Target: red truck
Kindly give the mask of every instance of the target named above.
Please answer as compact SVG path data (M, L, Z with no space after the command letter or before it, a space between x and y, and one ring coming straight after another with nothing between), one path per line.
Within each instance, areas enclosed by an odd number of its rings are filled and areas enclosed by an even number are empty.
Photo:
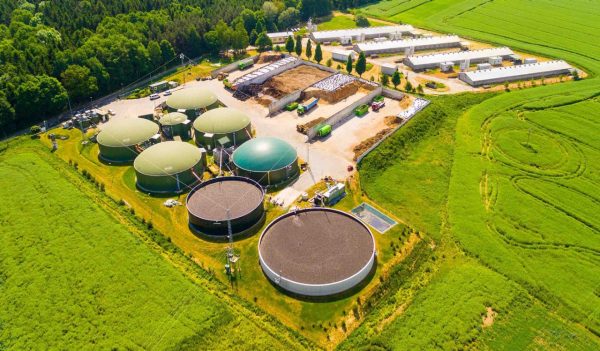
M385 102L383 100L381 101L374 101L371 105L372 110L374 111L378 111L385 106Z

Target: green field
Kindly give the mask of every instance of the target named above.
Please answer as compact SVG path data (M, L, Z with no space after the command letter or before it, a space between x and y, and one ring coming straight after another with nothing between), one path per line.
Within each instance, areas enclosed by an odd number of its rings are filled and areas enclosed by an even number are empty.
M334 14L331 18L317 24L318 26L318 30L331 30L342 29L357 28L357 26L352 15L338 14ZM370 24L374 27L379 26L385 26L389 24L383 22L375 20L370 20Z
M300 347L299 343L288 343L284 328L266 329L258 317L246 318L250 312L230 298L223 299L215 290L224 288L199 275L195 283L173 266L175 257L141 236L135 236L136 226L131 223L126 227L109 214L110 208L101 207L102 200L88 197L89 185L61 161L57 160L36 141L14 142L10 149L0 154L0 196L5 204L0 207L0 238L0 350L52 349L170 349L225 348L262 349Z
M511 92L478 101L473 97L434 98L431 106L364 160L360 170L363 188L372 199L431 236L435 244L436 257L399 290L404 296L387 296L367 320L342 346L348 349L371 346L386 349L567 349L596 350L600 344L600 222L597 214L600 209L598 121L600 82L595 76L600 71L599 48L593 38L597 35L600 4L583 1L565 3L549 1L391 1L377 3L360 9L368 15L509 46L521 50L564 59L588 71L590 77L586 80ZM482 320L488 306L497 312L492 327L483 327Z

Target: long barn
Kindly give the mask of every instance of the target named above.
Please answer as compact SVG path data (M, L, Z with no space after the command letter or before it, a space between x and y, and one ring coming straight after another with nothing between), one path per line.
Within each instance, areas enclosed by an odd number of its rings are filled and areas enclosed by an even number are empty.
M399 38L403 35L413 35L414 27L410 25L399 25L397 26L391 26L369 27L338 30L318 31L310 33L310 38L315 42L319 43L330 42L339 42L348 43L351 41L363 41L383 37L391 39Z
M489 84L496 84L513 81L533 79L555 76L566 74L571 74L574 69L567 62L560 60L548 61L530 64L502 67L475 71L463 72L459 73L459 79L473 86L479 86Z
M461 47L461 41L459 37L455 35L449 35L447 36L437 36L421 38L400 40L391 40L379 42L372 41L372 42L359 43L354 45L354 50L358 52L364 52L365 55L392 53L400 53L408 49L414 49L415 51L424 50L429 50L446 48L457 47Z
M497 48L491 48L478 50L441 53L422 55L410 56L405 58L403 63L415 71L437 68L443 63L451 62L455 65L466 60L473 64L488 62L491 57L500 57L503 59L509 59L510 55L514 54L510 48L506 47L501 47Z

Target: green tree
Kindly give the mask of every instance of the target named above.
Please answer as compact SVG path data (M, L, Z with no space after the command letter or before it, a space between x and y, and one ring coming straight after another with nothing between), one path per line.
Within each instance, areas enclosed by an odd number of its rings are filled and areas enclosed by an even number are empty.
M253 29L250 34L249 38L249 42L251 45L255 45L256 44L256 40L258 37L258 31L257 33L256 29Z
M322 61L323 57L322 50L320 44L321 43L317 43L316 50L315 49L315 54L314 58L316 62L320 63ZM328 66L331 66L331 64L330 62Z
M173 47L169 41L165 39L164 39L160 41L160 47L162 55L163 63L166 63L173 59L176 56L175 51Z
M239 21L236 25L234 33L232 37L232 47L235 52L238 53L244 52L249 44L249 37L244 27L243 22Z
M161 65L163 62L162 52L160 46L158 42L152 40L148 44L147 49L149 57L151 62L154 67L155 68ZM67 90L69 90L68 87Z
M239 16L241 17L245 29L248 34L252 32L252 30L256 28L257 20L257 18L255 12L249 9L244 9L240 14Z
M368 18L361 14L355 16L355 22L358 27L369 27L370 25Z
M405 90L405 91L409 92L413 91L413 87L411 82L407 80L406 79Z
M393 85L396 90L397 86L401 83L401 78L400 74L398 70L396 70L393 74L391 80Z
M98 86L96 77L92 76L89 68L77 65L69 65L66 70L61 73L61 81L63 85L68 92L70 97L74 100L78 100L80 101L86 99L95 94L98 90Z
M359 55L355 68L360 77L362 77L362 75L366 70L366 58L363 52L362 51Z
M293 37L290 34L287 39L285 44L285 48L288 53L291 54L294 50L295 45Z
M0 91L0 129L4 131L11 132L15 130L15 111L7 99L4 92Z
M348 74L352 74L351 73L353 69L353 62L352 55L348 55L348 58L346 64L346 70Z
M295 52L299 58L302 53L302 36L298 35L296 36L295 47Z
M266 32L261 32L263 33L260 33L256 41L256 47L257 45L259 51L265 51L271 48L272 44L272 43L271 39L267 36Z
M310 39L309 39L306 46L305 53L306 57L310 60L312 57L312 44Z
M423 94L424 90L422 85L420 84L419 83L416 89L416 90L419 94Z
M385 74L382 74L381 77L381 84L384 86L388 86L389 82L389 76Z
M277 20L278 26L278 28L285 29L289 28L297 24L300 20L300 13L297 9L290 7L280 13Z

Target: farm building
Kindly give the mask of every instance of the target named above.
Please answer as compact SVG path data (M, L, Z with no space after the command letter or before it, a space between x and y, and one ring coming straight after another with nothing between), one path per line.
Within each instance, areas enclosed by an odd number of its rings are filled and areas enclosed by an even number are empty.
M463 72L459 73L459 79L473 86L479 86L489 84L497 84L512 81L534 79L572 73L573 69L569 64L561 60L556 60L530 64L526 64L515 66L500 67L491 69Z
M328 296L338 294L353 288L360 284L371 272L374 266L376 251L374 238L368 227L355 217L347 213L329 208L308 208L289 212L279 217L267 226L260 237L258 247L260 264L264 273L274 284L291 293L304 296Z
M193 124L196 144L205 148L210 151L216 147L221 146L227 147L240 145L252 137L252 129L249 117L240 111L230 108L217 108L207 111L195 120Z
M295 149L288 143L280 139L272 137L260 137L247 141L235 150L232 156L234 167L234 171L236 175L250 178L265 186L275 186L285 183L298 176L299 172L297 153Z
M99 146L99 157L108 162L129 162L135 159L138 154L145 146L149 144L151 139L159 133L159 126L155 123L144 119L136 118L123 118L114 120L104 125L97 137L97 142Z
M418 71L440 67L441 63L452 61L454 63L468 60L473 64L488 62L490 57L499 56L506 59L514 53L507 47L501 47L499 48L495 48L467 51L462 51L421 55L411 56L404 58L403 63L415 71Z
M400 25L396 26L364 27L360 28L338 30L318 31L310 33L310 39L317 43L332 42L340 42L357 41L359 42L380 37L385 37L391 39L398 39L403 35L407 35L412 33L415 29L410 25Z
M414 49L415 51L424 50L429 50L456 47L460 47L460 40L458 36L452 35L447 36L437 36L422 38L399 40L390 40L382 42L367 42L355 44L353 49L357 52L364 52L365 55L392 53L401 53L408 49Z
M381 73L387 75L393 75L397 69L397 65L396 64L392 64L384 63L382 64L381 65Z
M330 53L332 53L332 59L336 61L345 62L347 62L348 58L348 56L351 56L354 61L356 54L354 51L350 50L334 50Z
M290 36L294 37L294 33L290 31L286 32L283 32L267 33L267 35L271 40L273 44L280 44L285 43L288 37Z
M232 176L234 177L218 177L204 182L193 189L188 196L186 202L189 218L189 226L195 232L207 235L215 235L224 236L228 234L228 219L231 224L232 234L240 233L248 230L260 223L264 216L264 189L256 182L248 178Z
M168 141L151 146L144 151L134 160L134 167L136 174L136 184L139 189L145 192L152 193L180 193L188 190L201 180L203 169L203 159L205 156L200 149L189 143L177 141Z
M176 136L179 136L184 139L189 139L190 137L191 122L188 118L184 113L176 112L173 112L166 114L160 118L159 123L161 127L161 131L163 135L167 138L172 138Z
M450 61L446 61L448 62L444 62L440 63L440 70L443 72L449 72L453 70L454 62Z
M218 101L216 95L206 88L186 88L172 93L166 101L166 106L170 112L180 112L184 113L193 121L198 115L211 107L216 106Z
M479 63L481 64L477 64L477 70L484 70L493 68L493 66L489 63Z
M500 56L492 56L494 57L490 57L488 63L493 66L497 66L502 65L503 58Z

